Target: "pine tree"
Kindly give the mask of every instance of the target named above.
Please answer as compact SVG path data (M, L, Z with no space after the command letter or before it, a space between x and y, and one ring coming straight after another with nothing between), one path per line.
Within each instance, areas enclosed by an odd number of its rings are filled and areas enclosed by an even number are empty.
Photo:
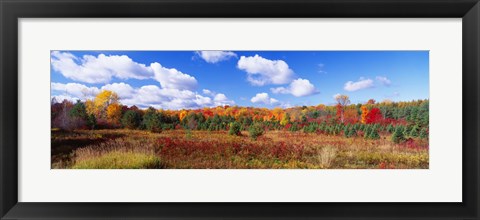
M419 137L422 139L427 139L428 137L428 133L427 128L422 128L420 131Z
M348 126L345 126L343 130L344 132L344 136L348 138L349 136L350 138L349 134L350 136L350 132L351 128L350 130L350 125L346 125Z
M394 130L393 126L391 125L393 124L389 124L386 129L388 131L386 132L392 133Z
M237 122L232 122L231 124L230 122L229 135L241 136L241 124Z
M251 125L249 129L249 134L250 136L253 140L257 140L258 137L264 134L264 130L263 126L259 123L254 123L256 124Z
M141 119L141 117L137 112L132 110L128 110L123 116L121 120L122 125L127 128L131 129L135 129L139 126Z
M370 139L380 139L380 134L379 136L378 130L373 128L373 130L372 128L368 137Z
M395 129L394 133L392 135L392 140L393 142L398 144L399 143L403 143L401 142L405 141L404 130L402 126L397 126Z
M356 137L357 136L357 132L355 128L351 128L353 129L350 129L349 133L349 137Z
M95 128L97 124L96 118L94 114L89 114L87 118L87 122L86 122L88 127L92 129L92 130L95 129Z
M414 125L410 131L409 136L414 137L418 137L419 133L418 132L419 128L416 124L415 127Z
M371 126L366 126L364 130L364 138L367 139L371 136L370 135L372 128Z

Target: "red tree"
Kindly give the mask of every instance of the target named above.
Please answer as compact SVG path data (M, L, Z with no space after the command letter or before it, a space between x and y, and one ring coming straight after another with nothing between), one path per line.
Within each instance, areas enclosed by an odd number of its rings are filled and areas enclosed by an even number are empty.
M367 117L366 123L369 124L376 123L380 123L382 121L383 117L381 113L380 109L376 108L373 108L368 112Z

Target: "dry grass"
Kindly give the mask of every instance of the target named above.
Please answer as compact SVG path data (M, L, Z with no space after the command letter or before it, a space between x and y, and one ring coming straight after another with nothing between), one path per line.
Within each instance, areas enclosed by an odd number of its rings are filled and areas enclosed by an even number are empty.
M319 161L322 168L329 168L332 164L337 154L337 149L333 147L329 146L322 147L319 155Z
M142 155L146 158L156 158L160 162L155 166L145 165L133 166L137 168L227 168L253 168L260 169L283 168L346 169L372 169L385 168L408 169L426 169L429 165L428 141L414 140L415 146L398 145L391 143L389 137L383 137L378 140L366 140L360 137L354 138L297 132L279 131L270 131L256 140L252 140L244 131L241 136L232 136L223 131L193 131L189 133L183 130L173 130L156 133L117 129L117 130L78 131L68 134L60 134L52 133L52 139L56 144L52 146L52 168L77 168L86 161L96 161L95 164L100 164L104 160L115 161L117 165L126 161L131 165L133 159ZM86 140L90 141L79 141L81 146L70 147L71 151L64 153L62 158L54 154L57 148L66 148L62 143L75 146L75 140ZM84 168L91 168L96 167L92 165ZM124 165L113 166L119 168Z
M154 155L150 155L146 154L129 152L120 152L114 151L102 155L97 157L86 159L78 160L72 168L77 169L150 169L161 168L161 163L159 158Z

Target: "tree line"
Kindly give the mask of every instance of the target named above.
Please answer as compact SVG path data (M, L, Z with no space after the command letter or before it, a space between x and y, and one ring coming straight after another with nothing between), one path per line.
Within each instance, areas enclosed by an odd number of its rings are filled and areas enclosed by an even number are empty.
M53 98L51 104L51 127L67 130L84 129L113 129L122 128L147 130L153 132L160 132L173 129L200 130L217 131L226 130L232 135L240 135L242 131L248 131L254 139L261 135L267 130L285 130L295 132L300 131L308 133L321 133L329 135L343 135L348 138L361 136L368 139L379 139L381 133L391 134L393 142L400 143L410 137L428 139L429 113L429 100L415 100L407 102L394 102L386 100L379 103L372 99L364 104L351 104L348 96L339 94L335 97L337 104L333 106L327 106L322 104L315 106L299 106L285 109L279 108L275 109L232 106L218 106L213 108L173 110L156 109L152 107L141 109L135 106L127 106L120 103L118 96L115 92L103 90L95 98L84 101L73 102L66 100L59 101Z

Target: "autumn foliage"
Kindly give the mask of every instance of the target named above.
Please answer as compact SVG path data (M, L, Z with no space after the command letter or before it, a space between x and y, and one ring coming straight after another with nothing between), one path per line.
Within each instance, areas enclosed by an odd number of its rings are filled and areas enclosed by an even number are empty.
M308 165L311 161L305 162L301 155L302 144L292 145L295 140L286 139L277 146L270 145L264 136L278 138L292 134L306 134L305 144L312 144L312 151L308 151L308 155L323 154L337 155L339 150L335 147L326 148L313 146L316 142L328 146L336 146L330 139L351 140L352 147L356 143L372 143L399 148L422 150L422 154L428 150L429 117L429 100L420 100L405 102L378 102L371 100L363 104L350 104L349 96L339 95L335 97L337 102L335 105L299 106L288 108L261 108L234 106L220 106L191 109L170 110L123 105L117 94L111 91L105 90L92 99L76 102L52 99L51 108L52 131L57 130L71 134L82 131L107 129L113 132L117 130L124 135L126 131L147 132L152 135L175 134L183 133L185 140L162 139L163 149L149 149L149 156L145 157L129 151L102 156L114 160L122 155L149 160L148 164L156 164L160 167L157 156L173 159L173 155L181 157L180 153L192 150L195 156L195 149L205 149L205 157L216 149L224 149L219 157L235 152L252 153L251 158L261 147L269 146L268 154L263 155L268 163L261 166L273 166L274 157L286 164L291 160L302 161ZM199 144L191 140L199 133L206 135L205 131L220 137L225 135L238 141L248 141L252 145L239 151L233 141L229 146L218 145L215 148L204 146L208 143ZM375 162L374 167L388 168L393 167L409 167L406 163L393 160L387 163L383 161ZM330 167L333 163L340 167L345 166L331 158L316 159L317 163L325 163L321 166L312 165L312 167ZM110 142L110 137L93 138L95 147L101 142ZM83 146L83 140L69 143L65 146L79 145L75 148ZM291 155L298 155L289 159L281 155ZM88 155L95 154L93 149ZM217 142L212 139L210 145ZM189 144L188 150L183 144ZM209 167L205 164L198 167ZM69 154L61 156L69 158ZM125 143L115 143L120 146ZM127 146L125 149L134 149ZM144 142L138 142L143 146ZM127 139L123 141L134 141Z

